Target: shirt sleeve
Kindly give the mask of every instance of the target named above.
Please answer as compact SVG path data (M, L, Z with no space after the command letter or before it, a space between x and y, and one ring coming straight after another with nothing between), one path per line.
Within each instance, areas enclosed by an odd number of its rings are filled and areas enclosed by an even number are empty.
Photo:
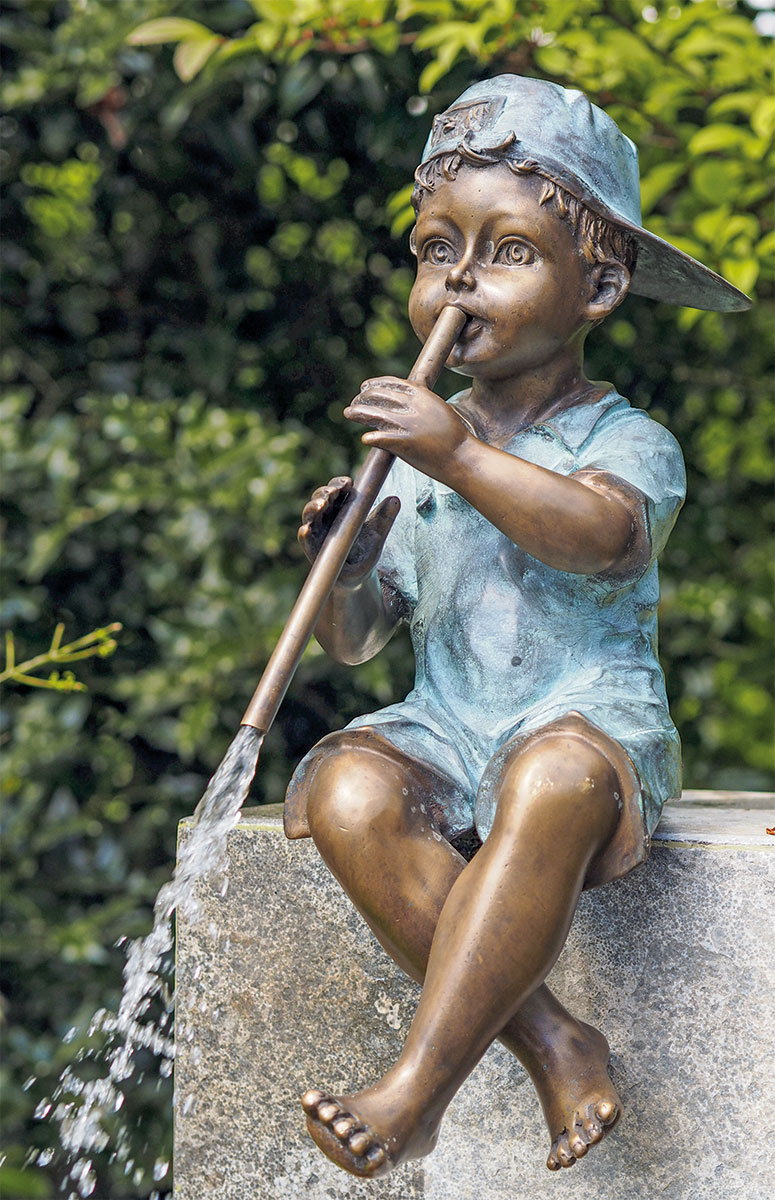
M578 452L579 475L589 484L608 491L616 490L617 481L622 481L621 495L633 513L635 526L633 538L632 567L637 566L639 575L663 550L685 497L686 489L685 467L680 447L671 433L641 410L628 408L623 412L612 414L611 419L601 421Z
M387 538L377 567L378 577L392 605L397 606L400 615L407 619L417 602L417 585L414 550L416 507L416 486L414 469L400 459L396 458L375 502L375 507L389 496L397 496L402 506Z

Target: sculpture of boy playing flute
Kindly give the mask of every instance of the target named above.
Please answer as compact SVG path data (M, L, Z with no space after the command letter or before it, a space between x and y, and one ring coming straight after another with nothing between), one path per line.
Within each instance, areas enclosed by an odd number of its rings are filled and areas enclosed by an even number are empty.
M317 639L339 662L358 663L376 654L403 620L409 623L417 667L415 687L404 701L358 719L319 743L296 770L285 805L288 837L312 836L322 857L391 957L424 987L401 1057L373 1087L339 1098L313 1088L302 1100L311 1136L332 1160L356 1175L374 1177L432 1150L446 1105L495 1038L522 1061L538 1092L550 1134L549 1169L573 1165L616 1124L622 1105L608 1074L609 1047L603 1034L568 1013L543 983L565 941L581 891L620 877L644 859L664 801L680 793L680 751L656 654L657 562L685 495L681 453L672 435L605 384L586 379L582 354L587 333L632 292L693 307L732 310L747 307L747 298L708 269L641 227L637 151L611 120L580 93L543 81L506 75L472 86L434 122L415 188L417 276L408 307L412 326L424 340L443 306L453 303L469 318L448 364L472 383L448 402L421 386L388 376L366 381L344 415L368 427L361 440L397 455L395 465L317 626ZM304 509L300 540L313 559L350 484L342 477L317 490Z

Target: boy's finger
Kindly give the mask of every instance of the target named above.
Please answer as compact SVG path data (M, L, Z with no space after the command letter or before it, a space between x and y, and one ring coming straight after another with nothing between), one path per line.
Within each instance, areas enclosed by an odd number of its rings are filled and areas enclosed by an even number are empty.
M357 406L349 406L344 410L344 414L347 419L366 424L374 424L381 428L403 428L402 418L404 410L396 409L386 406L375 406L362 404Z
M396 496L391 496L384 499L373 511L370 515L369 521L380 522L388 520L392 523L400 510L401 506L400 499Z
M375 413L371 416L367 415L362 418L362 423L371 426L373 432L381 434L403 436L407 435L407 430L401 425L386 419L382 414Z
M389 393L371 391L355 397L350 403L346 411L358 411L369 406L397 412L405 411L410 407L405 397Z
M379 387L388 387L401 392L408 393L412 391L413 385L397 377L387 376L375 377L367 380L362 383L360 389L360 393Z
M313 516L318 514L326 508L328 497L324 495L320 495L316 493L305 505L301 515L305 519L309 519Z
M401 430L396 427L386 427L376 430L368 431L361 436L361 440L364 445L375 446L379 448L390 449L401 444L408 439L408 435L405 431Z

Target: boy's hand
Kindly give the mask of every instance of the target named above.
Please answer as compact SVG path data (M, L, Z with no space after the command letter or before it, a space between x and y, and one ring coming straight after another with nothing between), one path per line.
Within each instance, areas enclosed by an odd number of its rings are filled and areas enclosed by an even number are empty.
M441 481L460 447L473 436L453 408L427 388L395 377L378 377L364 382L358 395L344 411L345 418L372 426L371 430L361 437L364 444L381 448L395 454L422 472Z
M361 530L340 573L338 583L345 586L355 587L370 574L378 561L385 541L400 508L400 502L397 497L388 497L371 513ZM352 488L352 480L348 477L337 477L315 491L302 511L302 523L298 531L298 539L310 562L314 562L336 517Z

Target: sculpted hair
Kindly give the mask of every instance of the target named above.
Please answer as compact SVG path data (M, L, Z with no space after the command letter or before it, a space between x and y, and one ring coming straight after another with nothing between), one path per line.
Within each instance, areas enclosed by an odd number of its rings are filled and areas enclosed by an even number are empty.
M415 185L412 196L412 204L417 214L426 193L433 192L440 180L454 180L461 167L485 167L503 163L516 175L537 175L545 181L539 199L540 205L549 205L552 211L572 229L583 256L591 264L612 260L619 261L632 275L637 259L637 247L633 237L611 222L596 214L563 187L535 160L510 158L509 153L514 139L512 134L502 145L485 150L474 150L466 141L462 141L455 150L435 157L420 166L415 173Z

